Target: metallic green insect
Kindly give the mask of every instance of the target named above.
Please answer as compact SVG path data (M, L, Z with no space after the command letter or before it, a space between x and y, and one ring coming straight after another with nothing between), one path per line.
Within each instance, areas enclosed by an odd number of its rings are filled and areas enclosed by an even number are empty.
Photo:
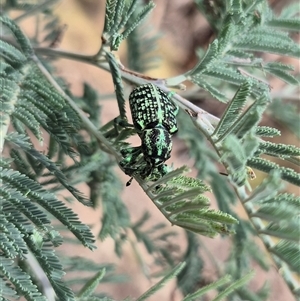
M172 143L171 136L178 131L176 117L179 108L172 102L170 98L163 90L152 84L145 84L133 90L129 97L129 102L134 126L140 138L142 143L140 147L128 148L120 151L124 158L120 163L128 175L132 176L134 172L138 172L143 179L150 179L155 180L167 173L167 167L164 163L170 156L172 148Z

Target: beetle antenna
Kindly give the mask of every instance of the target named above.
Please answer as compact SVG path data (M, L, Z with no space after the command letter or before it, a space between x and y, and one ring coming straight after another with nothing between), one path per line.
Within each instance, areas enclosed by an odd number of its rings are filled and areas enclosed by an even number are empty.
M133 178L132 176L129 181L126 183L126 187L130 186L132 182Z

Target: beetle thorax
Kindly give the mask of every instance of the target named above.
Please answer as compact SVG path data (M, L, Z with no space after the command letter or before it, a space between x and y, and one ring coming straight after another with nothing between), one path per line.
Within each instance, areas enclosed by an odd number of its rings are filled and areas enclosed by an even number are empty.
M172 148L172 144L171 135L169 132L165 130L163 126L158 126L154 128L144 130L141 136L143 153L147 162L153 167L157 166L163 163L170 158Z

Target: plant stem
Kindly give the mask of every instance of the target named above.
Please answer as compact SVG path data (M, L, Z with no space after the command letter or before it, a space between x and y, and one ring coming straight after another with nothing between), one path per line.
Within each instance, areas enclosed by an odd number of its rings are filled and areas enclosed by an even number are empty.
M37 47L39 48L35 48L36 53L43 55L53 56L63 57L61 58L71 59L91 64L100 68L107 71L110 71L108 63L103 59L99 58L99 56L95 55L90 56L58 50L47 48ZM203 123L210 127L215 127L219 121L219 118L198 107L192 103L182 97L179 94L175 93L172 96L182 109L186 110L190 110L198 114L199 118L203 119ZM163 79L159 80L159 79L142 76L137 73L125 69L121 63L119 63L120 72L123 79L132 84L139 85L143 85L155 81L159 82L158 86L165 92L167 93L171 92L169 88L162 84L165 80Z
M35 47L34 49L36 54L37 53L41 55L44 55L56 57L69 59L79 61L90 64L94 64L97 63L97 62L94 55L85 55L62 50L58 50L51 48L39 47Z

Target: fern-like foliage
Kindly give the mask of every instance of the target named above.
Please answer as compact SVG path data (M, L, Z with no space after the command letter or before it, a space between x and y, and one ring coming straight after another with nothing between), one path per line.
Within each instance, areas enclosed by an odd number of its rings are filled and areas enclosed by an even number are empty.
M143 73L148 70L157 66L160 59L154 53L157 49L157 43L159 38L158 34L153 32L152 24L149 22L143 22L133 30L126 40L128 50L127 52L128 68L131 70ZM139 1L136 5L140 6L143 4ZM140 10L136 9L133 14L138 14L136 13Z
M244 190L244 185L248 185L249 178L253 177L253 172L249 167L271 173L277 171L281 178L295 185L299 185L300 176L296 169L299 164L299 148L292 145L285 145L262 141L261 137L273 137L281 134L277 129L259 126L260 121L264 113L271 107L271 112L276 108L278 116L284 116L279 111L279 106L283 110L283 104L278 101L278 106L272 104L272 98L266 81L262 79L263 74L259 71L271 74L292 85L298 85L298 79L290 73L294 67L276 62L265 62L253 51L267 52L299 57L299 47L285 31L299 28L298 20L291 20L286 23L270 11L265 1L250 2L244 1L229 1L220 4L196 1L201 10L206 12L216 31L217 39L213 41L205 52L200 50L202 57L199 63L183 77L179 76L166 80L171 84L177 84L185 79L192 81L219 101L228 103L227 108L221 118L217 122L193 106L187 108L193 111L191 115L193 122L211 143L228 173L228 179L236 187L240 200L251 198ZM211 163L215 158L203 146L201 139L195 140L196 131L186 131L180 135L188 145L190 152L196 160L196 166L199 170L199 177L209 180L220 209L236 217L229 205L232 201L232 193L226 186L224 179L217 175ZM247 222L239 219L239 224L232 249L234 256L228 259L228 272L235 275L236 279L240 278L242 271L248 270L247 257L251 257L266 269L266 260L261 260L262 256L255 256L259 253L251 245L252 226ZM276 263L281 266L281 260L291 265L291 269L295 269L294 258L299 255L295 250L293 243L281 242L278 247L287 257L278 257ZM242 292L236 291L240 298L248 298L255 301L266 294L264 288L254 296L245 287ZM295 127L297 109L293 108L284 119L297 134ZM293 164L291 168L284 167L267 159L261 155L266 155L279 158ZM296 281L288 281L288 277L285 273L287 282L294 294L298 295ZM276 185L272 186L272 192L279 195L282 188L278 181ZM268 196L270 191L266 186L261 185L264 195ZM231 89L236 85L235 94L229 102L228 95L232 93ZM190 128L184 119L179 128ZM175 97L173 98L178 101L186 108L186 103ZM272 245L269 240L265 240L265 246ZM206 126L213 121L213 127ZM267 34L269 38L265 39L262 36ZM280 247L288 245L286 249ZM291 18L292 8L289 12ZM249 71L250 67L255 73ZM255 225L254 219L250 221ZM230 92L226 95L223 91ZM264 2L258 6L258 2ZM274 26L270 24L279 24Z
M280 16L276 18L264 1L257 1L257 3L250 1L228 1L228 5L224 9L219 11L220 15L217 24L214 20L214 25L218 24L218 30L217 39L212 43L199 63L193 69L186 73L186 78L192 81L208 92L214 97L223 102L228 102L228 97L221 91L222 83L226 82L232 85L241 85L245 80L244 74L248 74L246 71L250 68L260 71L268 73L280 78L288 83L296 85L300 82L291 73L293 66L274 62L268 63L259 58L255 57L253 53L255 51L280 54L278 55L299 57L300 54L298 45L291 39L286 31L299 29L299 20L294 19L290 19L286 23L282 21ZM254 95L260 95L267 86L264 87L256 76L252 76L252 89L251 93ZM206 10L202 1L196 1L202 10ZM264 2L264 4L257 6L259 2ZM221 7L226 4L220 4Z
M18 135L12 133L9 138L4 136L7 140L14 144L14 147L19 147L29 156L35 160L39 159L39 164L48 169L50 172L55 173L60 182L80 201L85 203L85 198L73 187L68 184L63 174L59 172L58 168L45 156L34 149L30 142L26 141L28 134L25 129L25 126L41 143L43 139L41 128L47 131L60 147L63 152L75 159L76 155L71 143L76 143L76 136L77 132L80 128L80 121L76 113L71 107L67 105L62 95L55 90L41 74L31 59L33 52L28 40L14 24L5 17L1 17L2 24L8 27L12 31L26 56L13 46L7 46L5 42L1 41L2 57L5 61L2 71L1 83L4 93L2 97L3 120L2 129L4 135L7 126L12 123ZM7 65L9 61L13 64Z
M53 248L62 244L62 238L51 224L49 214L70 230L83 245L91 249L95 248L94 243L94 238L88 227L80 222L76 214L52 193L43 188L37 180L40 175L46 170L54 176L60 185L69 191L78 200L87 206L92 204L74 186L70 185L65 175L56 164L40 151L36 149L32 141L34 136L41 144L45 138L42 130L48 132L55 147L75 160L76 154L74 146L78 145L77 133L80 128L80 120L77 114L66 102L64 98L48 81L38 69L34 60L33 50L28 40L14 23L5 16L1 16L2 25L13 34L20 49L1 40L1 84L3 92L1 96L2 119L1 126L1 145L5 144L6 157L9 152L13 161L3 158L1 170L1 227L3 231L3 240L1 247L2 274L4 278L5 287L10 287L9 283L13 284L15 288L14 294L26 296L27 300L46 300L42 293L34 284L32 279L27 273L24 279L24 271L13 262L14 259L25 259L31 254L35 257L39 265L43 270L57 296L62 300L74 300L74 293L61 281L64 271L59 259L55 254ZM12 170L13 165L20 171ZM7 299L10 295L4 295Z
M104 30L103 37L105 44L109 45L111 50L117 50L119 47L121 42L126 39L145 17L154 7L154 4L151 0L147 5L140 9L138 13L136 11L138 4L138 0L125 1L121 0L109 0L106 6L106 14Z
M102 206L102 226L97 236L102 240L109 236L114 240L116 253L121 257L123 244L129 238L128 229L132 230L136 239L144 244L149 254L154 254L157 263L164 267L164 277L136 300L146 300L171 278L177 277L178 286L185 295L184 300L197 300L210 290L220 290L214 300L229 299L267 300L266 285L255 293L245 286L253 274L249 272L251 258L264 269L268 269L268 259L253 242L253 236L259 236L291 291L296 297L300 294L291 272L299 273L298 222L295 212L299 206L299 198L282 191L284 181L300 186L300 177L294 166L299 165L299 147L261 140L281 135L278 129L260 125L263 115L275 113L275 117L297 133L295 126L297 118L293 105L283 105L280 98L274 102L266 76L275 76L290 85L298 85L298 78L292 73L293 66L277 62L266 62L258 53L273 53L284 56L300 57L299 48L288 33L299 29L299 21L295 16L293 6L282 11L281 15L275 16L264 0L195 1L212 25L216 37L206 50L199 49L199 63L186 73L167 79L155 80L128 70L120 64L111 51L118 50L122 41L128 39L129 64L132 69L142 72L150 61L152 47L148 47L154 40L150 38L143 44L139 38L147 30L139 25L154 7L153 1L143 6L138 0L107 0L106 5L104 30L102 34L102 46L94 56L78 55L46 48L33 48L39 42L38 33L31 42L17 25L18 21L41 11L49 17L44 29L51 32L43 37L51 45L60 37L57 22L46 2L38 5L23 4L24 13L14 21L3 14L0 19L3 30L0 41L1 120L0 129L1 166L0 225L0 287L4 300L21 297L31 300L47 300L44 291L36 284L35 269L41 270L59 300L109 300L105 295L96 293L97 284L107 280L118 281L118 277L108 275L112 270L111 265L97 266L82 259L58 257L54 250L66 241L52 221L59 222L85 247L94 250L94 238L90 230L64 202L74 199L90 207ZM154 170L154 176L143 177L137 172L131 175L170 224L186 229L187 249L182 257L183 263L160 244L175 235L175 231L165 233L153 239L153 233L166 227L160 224L145 232L142 228L149 217L147 213L135 224L130 223L130 215L120 196L122 185L115 173L114 166L122 160L122 150L130 145L126 138L137 134L128 117L124 80L136 86L151 82L160 86L163 91L169 92L167 85L175 86L186 80L191 82L220 102L227 103L220 120L174 93L168 94L182 109L177 118L179 132L178 136L188 148L198 171L197 179L183 175L187 167L175 169L167 165L164 175L159 174L159 169ZM44 63L44 55L61 56L93 64L111 73L119 112L106 125L101 123L99 98L96 92L86 83L82 97L76 97L66 88L63 79L54 77L52 67ZM230 253L225 264L224 272L231 275L230 279L221 272L217 281L204 287L198 287L202 280L203 259L199 253L201 246L198 234L212 238L218 234L230 236L232 241ZM77 270L94 273L81 280L86 282L76 296L71 287L79 284L76 278L67 283L61 280L64 272ZM255 175L251 168L264 171L270 176L251 192L249 181ZM238 198L248 216L248 220L239 217L233 208ZM80 183L86 183L91 191L89 197L84 196L75 186ZM218 210L211 210L207 192L212 192L217 200ZM5 11L21 7L16 1L7 1ZM137 160L140 168L147 166L142 151ZM63 200L58 198L59 193L66 190L69 195ZM218 162L226 172L227 176L219 175ZM284 161L288 161L292 166L284 168ZM269 157L276 157L277 163L270 161ZM208 140L213 148L207 147Z
M1 193L1 208L2 216L1 221L1 226L4 230L1 249L3 253L1 261L8 262L6 259L25 258L30 251L37 259L39 263L44 270L56 293L63 300L70 298L74 298L73 293L60 281L64 273L58 258L53 252L52 248L61 244L62 239L57 231L56 232L47 216L41 208L45 209L64 224L84 245L90 248L94 248L94 238L88 227L82 224L76 215L52 194L43 189L38 183L19 173L10 169L1 168L0 175L2 180ZM42 295L33 284L31 279L27 277L27 282L21 282L17 279L22 278L22 272L15 267L9 268L11 264L6 269L6 265L2 266L2 272L6 279L10 281L15 285L19 282L16 292L31 296L28 300L35 300L35 295Z
M182 176L173 176L181 172L178 170L174 170L166 176L155 182L149 187L145 191L164 215L173 225L177 225L188 230L207 236L212 237L219 233L228 233L230 232L225 225L231 225L236 223L237 221L229 215L220 211L217 211L208 209L209 203L209 199L202 194L210 189L201 181L194 178L192 182L190 178ZM165 185L163 185L165 181L167 181Z
M275 187L278 186L278 182L279 178L277 173L275 173L254 190L252 196L246 200L246 205L245 207L252 219L258 218L264 221L264 223L253 222L260 235L276 237L278 239L276 243L271 244L267 244L269 251L277 257L288 264L293 271L298 272L300 265L299 258L300 254L298 246L299 232L299 227L297 226L299 222L298 216L293 213L298 210L299 206L300 198L288 193L276 193Z

